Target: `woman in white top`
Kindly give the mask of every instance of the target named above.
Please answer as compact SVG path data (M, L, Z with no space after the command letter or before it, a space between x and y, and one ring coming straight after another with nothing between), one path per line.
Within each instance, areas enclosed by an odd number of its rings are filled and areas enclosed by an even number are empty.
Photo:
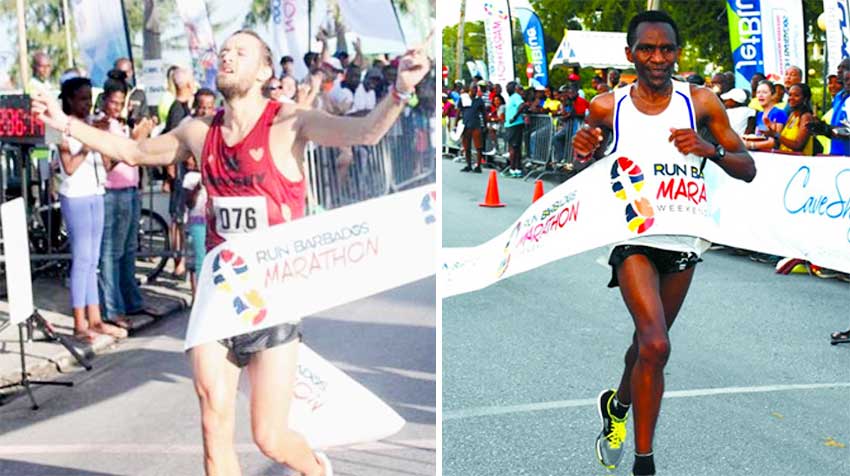
M74 336L83 342L91 343L99 333L126 338L126 332L102 321L98 292L97 271L104 225L104 185L106 173L102 157L71 137L66 137L59 148L60 152L62 182L59 189L62 214L68 230L71 244L72 262L70 282L74 324ZM62 85L61 97L65 113L83 120L87 120L92 104L92 92L90 79L77 77L67 80Z

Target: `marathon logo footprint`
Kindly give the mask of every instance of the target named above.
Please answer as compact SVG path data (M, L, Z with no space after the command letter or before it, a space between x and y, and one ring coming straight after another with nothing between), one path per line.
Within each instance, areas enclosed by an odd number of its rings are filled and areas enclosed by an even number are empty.
M641 234L648 230L654 224L654 210L649 200L641 195L641 191L644 185L644 177L642 171L638 165L626 157L620 157L612 164L611 176L612 191L616 197L627 202L625 210L625 217L629 230Z
M233 307L239 317L253 325L257 325L264 320L267 314L264 300L258 291L254 289L247 289L248 275L248 266L243 258L228 249L222 249L213 261L213 282L219 290L231 294L235 294L233 301Z

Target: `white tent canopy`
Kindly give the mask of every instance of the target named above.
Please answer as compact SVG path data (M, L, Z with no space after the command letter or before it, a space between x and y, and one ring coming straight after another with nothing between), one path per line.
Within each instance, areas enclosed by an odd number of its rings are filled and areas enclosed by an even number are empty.
M583 67L628 69L634 66L626 59L624 51L627 44L626 33L618 32L604 32L573 30L566 30L558 50L553 58L550 69L558 64L571 65L579 65Z

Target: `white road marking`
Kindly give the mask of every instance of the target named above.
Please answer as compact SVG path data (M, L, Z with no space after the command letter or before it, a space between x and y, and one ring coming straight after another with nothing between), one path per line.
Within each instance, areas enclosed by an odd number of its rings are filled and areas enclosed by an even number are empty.
M187 454L198 455L203 454L203 447L199 444L182 445L162 444L54 444L32 445L0 445L0 456L17 456L31 454L154 454L160 455L171 454ZM329 449L330 453L353 451L390 451L412 449L432 451L436 449L436 439L385 440ZM239 443L234 446L239 454L259 454L257 447L250 443Z
M530 412L584 406L596 406L596 398L584 399L565 400L514 405L482 407L445 411L442 414L442 420L446 421L485 416L490 416ZM719 395L757 393L785 391L843 388L850 388L850 383L825 383L821 384L771 385L764 386L732 387L671 391L664 393L664 398L686 398Z

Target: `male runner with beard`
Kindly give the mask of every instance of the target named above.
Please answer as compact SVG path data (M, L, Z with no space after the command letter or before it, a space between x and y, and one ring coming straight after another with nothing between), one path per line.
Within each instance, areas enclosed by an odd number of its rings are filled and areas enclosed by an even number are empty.
M84 143L92 149L132 165L168 166L190 155L200 158L204 184L213 207L208 208L207 249L212 248L227 238L297 219L304 216L306 181L300 164L308 141L325 146L338 147L377 143L399 116L415 86L431 67L423 50L410 50L401 60L393 92L368 115L361 118L339 117L293 104L285 104L262 97L263 87L275 72L269 47L253 31L241 30L230 36L219 51L217 87L225 99L224 109L214 116L188 119L171 132L139 143L98 130L64 114L56 101L42 94L33 97L33 108L47 124ZM302 436L288 429L287 421L295 379L300 323L278 326L191 348L189 353L196 391L200 400L206 475L239 476L240 470L233 442L235 404L240 367L246 367L252 390L250 400L253 437L260 450L270 458L308 476L332 474L326 456L313 453ZM256 220L216 220L235 210Z
M677 27L669 15L660 11L646 11L635 16L628 25L626 56L634 65L638 78L636 84L596 96L592 102L586 124L574 137L574 148L580 160L586 160L595 152L598 157L614 153L600 146L609 138L616 149L652 151L655 156L675 157L683 163L699 168L704 157L711 160L730 176L750 182L755 176L754 163L737 134L731 129L723 106L716 95L707 88L671 80L682 44ZM653 438L664 389L664 369L670 353L669 331L685 298L699 257L710 245L698 237L675 235L657 235L633 238L614 247L608 260L613 270L610 287L619 286L624 301L633 318L635 329L632 343L625 356L625 369L617 390L605 390L599 395L598 410L604 427L596 442L597 457L605 467L614 468L622 458L622 444L626 436L626 420L629 407L634 402L636 459L632 469L634 475L654 475ZM705 125L719 143L710 143L698 136L695 129Z

